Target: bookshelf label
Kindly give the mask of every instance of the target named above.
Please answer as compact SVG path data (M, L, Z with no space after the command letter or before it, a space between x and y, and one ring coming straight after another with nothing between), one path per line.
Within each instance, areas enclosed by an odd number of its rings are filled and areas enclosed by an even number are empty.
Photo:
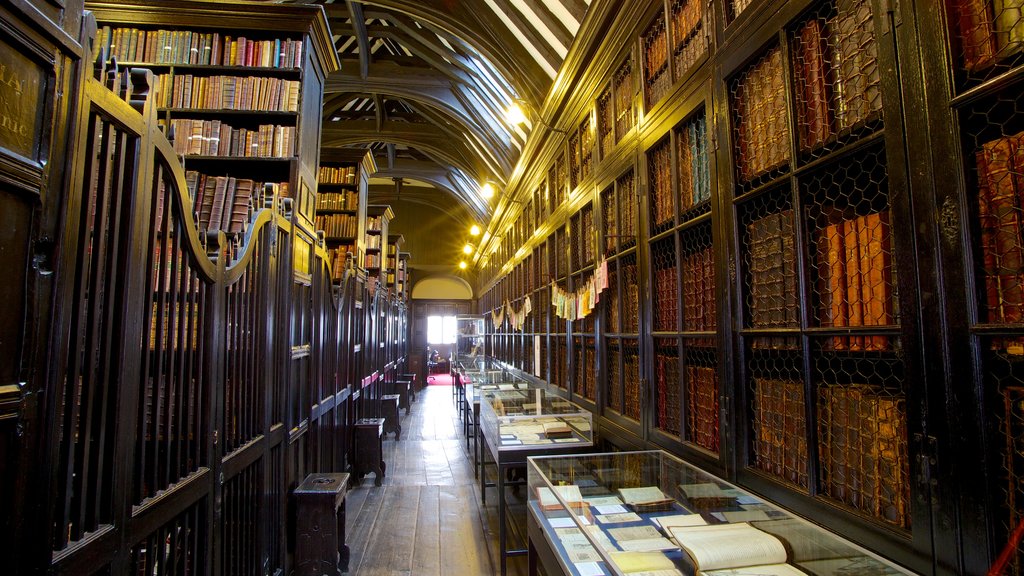
M0 146L28 158L38 160L37 134L41 133L45 100L43 92L46 85L46 71L7 43L0 40Z

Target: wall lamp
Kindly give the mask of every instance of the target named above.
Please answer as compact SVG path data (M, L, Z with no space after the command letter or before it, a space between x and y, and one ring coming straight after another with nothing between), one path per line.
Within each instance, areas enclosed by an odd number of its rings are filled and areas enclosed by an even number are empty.
M519 125L525 123L528 118L528 114L532 111L530 106L525 100L519 99L514 99L507 108L505 113L506 121L511 125ZM549 124L536 113L532 113L529 119L542 125L551 131L563 134L568 134L569 130L555 127Z

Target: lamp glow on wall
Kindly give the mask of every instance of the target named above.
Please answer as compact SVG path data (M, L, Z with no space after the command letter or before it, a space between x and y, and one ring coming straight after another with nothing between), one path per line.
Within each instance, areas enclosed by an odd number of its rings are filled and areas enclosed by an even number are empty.
M529 105L525 100L519 99L514 99L508 106L505 111L505 119L510 125L515 126L526 123L528 120L539 123L551 131L564 134L568 134L569 130L555 127L548 123L536 113L532 111Z

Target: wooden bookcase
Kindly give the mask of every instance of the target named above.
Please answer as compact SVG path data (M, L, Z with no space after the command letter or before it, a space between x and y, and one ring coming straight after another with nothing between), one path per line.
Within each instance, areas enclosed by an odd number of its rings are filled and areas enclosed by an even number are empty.
M315 228L324 232L324 239L332 264L332 272L335 282L340 281L348 257L355 258L355 262L363 262L364 247L367 194L367 171L373 172L375 166L372 154L366 153L361 156L334 151L321 159L318 177Z
M385 260L386 270L382 272L386 279L386 287L393 298L397 298L398 294L397 285L397 280L399 268L399 261L398 257L404 242L404 236L400 234L388 234L387 256Z
M394 212L389 205L369 205L366 211L364 259L363 266L371 282L376 282L383 287L387 276L387 257L389 242L388 226L390 221L394 216Z

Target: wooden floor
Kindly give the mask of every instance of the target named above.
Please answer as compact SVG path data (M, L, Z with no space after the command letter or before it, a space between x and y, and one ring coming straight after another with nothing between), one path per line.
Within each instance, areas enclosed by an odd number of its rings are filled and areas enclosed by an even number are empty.
M397 441L389 434L384 442L386 474L382 487L375 487L372 473L347 495L347 539L350 546L350 574L361 576L392 575L428 576L433 575L469 576L500 574L500 557L498 552L497 495L494 488L489 488L487 505L482 507L478 482L474 480L472 456L467 450L461 424L452 400L451 388L446 386L428 386L412 405L411 415L403 416L401 440ZM526 574L526 557L509 557L508 574L515 576ZM524 511L521 507L516 511L520 517Z

